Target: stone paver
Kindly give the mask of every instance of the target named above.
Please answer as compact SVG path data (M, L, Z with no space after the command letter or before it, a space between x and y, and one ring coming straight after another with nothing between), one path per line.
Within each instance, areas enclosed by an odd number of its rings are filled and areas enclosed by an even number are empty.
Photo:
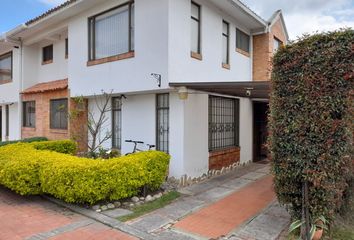
M115 229L111 228L68 210L37 196L33 197L23 197L0 186L0 240L21 240L64 239L68 240L73 239L114 239L129 240L138 239Z
M284 208L279 205L279 203L275 202L267 209L247 224L241 229L239 231L235 231L234 237L229 239L236 239L240 238L242 239L265 240L277 240L280 234L287 226L290 221L290 217Z
M103 214L109 217L116 218L123 216L128 215L132 213L132 211L126 209L118 208L116 209L110 210L102 212L102 214Z
M228 235L231 231L239 226L260 212L275 199L275 194L273 190L273 178L268 175L246 186L232 194L188 216L174 225L177 229L196 234L210 238L216 238L224 235Z
M167 218L167 217L156 214L147 215L147 216L143 218L140 218L129 223L129 225L140 230L144 231L149 233L161 228L162 227L167 224L173 221L172 220L172 219Z

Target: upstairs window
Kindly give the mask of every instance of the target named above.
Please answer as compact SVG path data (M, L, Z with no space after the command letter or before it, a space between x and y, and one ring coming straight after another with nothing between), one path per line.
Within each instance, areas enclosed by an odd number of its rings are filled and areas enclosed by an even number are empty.
M42 64L46 64L54 62L53 61L53 45L48 45L50 46L43 47L42 52Z
M201 9L200 5L196 4L197 3L192 2L191 9L191 50L193 53L197 53L200 54L201 52L200 42L201 28L200 16L201 14Z
M68 100L66 99L57 99L55 100L50 100L50 128L53 129L61 129L65 130L68 129Z
M68 43L68 38L66 38L65 41L65 58L68 58L69 53L68 46L69 48Z
M276 53L279 48L283 45L282 41L278 40L280 39L274 38L273 43L273 53Z
M118 55L129 52L134 51L134 2L132 1L125 4L99 14L90 18L89 19L89 60L95 60Z
M229 65L229 23L225 21L223 21L223 25L222 30L223 28L222 35L222 61L223 65Z
M12 52L1 55L0 56L0 84L7 83L12 81Z
M250 53L250 36L242 31L238 29L236 29L236 47L237 49L242 51L246 53Z
M35 105L35 101L30 101L26 102L23 102L23 126L26 127L34 128L35 126L35 111L36 113Z

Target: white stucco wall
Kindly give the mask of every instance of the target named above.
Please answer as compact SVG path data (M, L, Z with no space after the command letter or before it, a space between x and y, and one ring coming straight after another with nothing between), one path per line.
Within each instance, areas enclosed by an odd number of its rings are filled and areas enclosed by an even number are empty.
M88 25L87 20L89 17L116 6L126 1L121 0L109 1L104 2L72 19L69 25L69 52L74 53L69 56L69 74L71 95L91 95L100 93L102 89L108 92L112 90L116 93L133 92L158 89L157 80L151 77L151 73L157 73L162 75L162 88L168 88L167 77L167 70L168 36L167 32L168 22L168 1L164 0L135 0L135 57L118 61L87 67L88 55Z
M18 102L19 98L20 78L20 49L14 48L12 48L13 63L12 70L12 82L4 84L0 84L0 104L11 103ZM0 55L7 53L8 52L2 52L4 53L0 53Z
M240 150L241 148L240 155L240 163L247 163L253 161L253 104L251 99L245 98L240 98Z
M10 105L9 106L9 136L8 140L16 140L20 139L20 126L19 109L19 105L18 103L14 103ZM2 140L4 141L7 139L5 138L6 132L6 109L5 105L1 105L2 107Z
M169 82L188 82L243 81L248 81L252 79L251 73L252 71L252 59L236 52L236 27L249 34L250 30L242 26L234 19L219 10L205 0L196 0L201 6L201 47L202 61L191 58L190 53L190 34L191 19L190 21L191 7L190 0L177 0L179 1L170 0L169 11ZM230 26L230 63L231 69L229 70L222 68L222 23L223 19L229 22Z

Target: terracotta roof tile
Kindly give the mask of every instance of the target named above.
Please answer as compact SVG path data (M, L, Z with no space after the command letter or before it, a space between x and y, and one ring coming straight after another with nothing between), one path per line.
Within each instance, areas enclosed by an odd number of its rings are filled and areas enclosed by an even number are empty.
M68 0L63 3L55 7L50 9L44 13L30 20L25 23L27 26L32 24L54 13L74 3L79 0Z
M58 80L49 82L41 83L35 85L27 89L22 92L20 93L22 94L42 93L44 92L51 91L63 90L68 88L68 79L63 79L65 80Z

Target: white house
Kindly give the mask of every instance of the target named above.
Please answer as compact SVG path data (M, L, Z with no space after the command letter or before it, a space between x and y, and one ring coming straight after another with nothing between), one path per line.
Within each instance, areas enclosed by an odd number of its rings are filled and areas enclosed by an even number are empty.
M70 0L2 35L0 39L0 136L3 141L36 136L45 136L51 139L63 139L72 137L78 131L82 133L89 114L98 116L97 101L103 101L102 92L114 93L110 103L112 109L101 135L111 131L114 136L102 145L106 148L118 148L124 154L132 151L133 145L124 141L130 139L156 145L157 149L171 154L170 175L178 177L185 174L193 177L200 176L210 169L219 169L237 162L245 163L262 159L265 153L263 145L266 134L266 116L269 86L270 60L274 50L282 44L286 44L288 38L282 14L279 10L267 21L258 16L238 0ZM79 118L75 121L66 117L75 104L74 97L83 97L85 101ZM81 145L87 143L87 130L84 130ZM144 144L140 148L147 149Z

